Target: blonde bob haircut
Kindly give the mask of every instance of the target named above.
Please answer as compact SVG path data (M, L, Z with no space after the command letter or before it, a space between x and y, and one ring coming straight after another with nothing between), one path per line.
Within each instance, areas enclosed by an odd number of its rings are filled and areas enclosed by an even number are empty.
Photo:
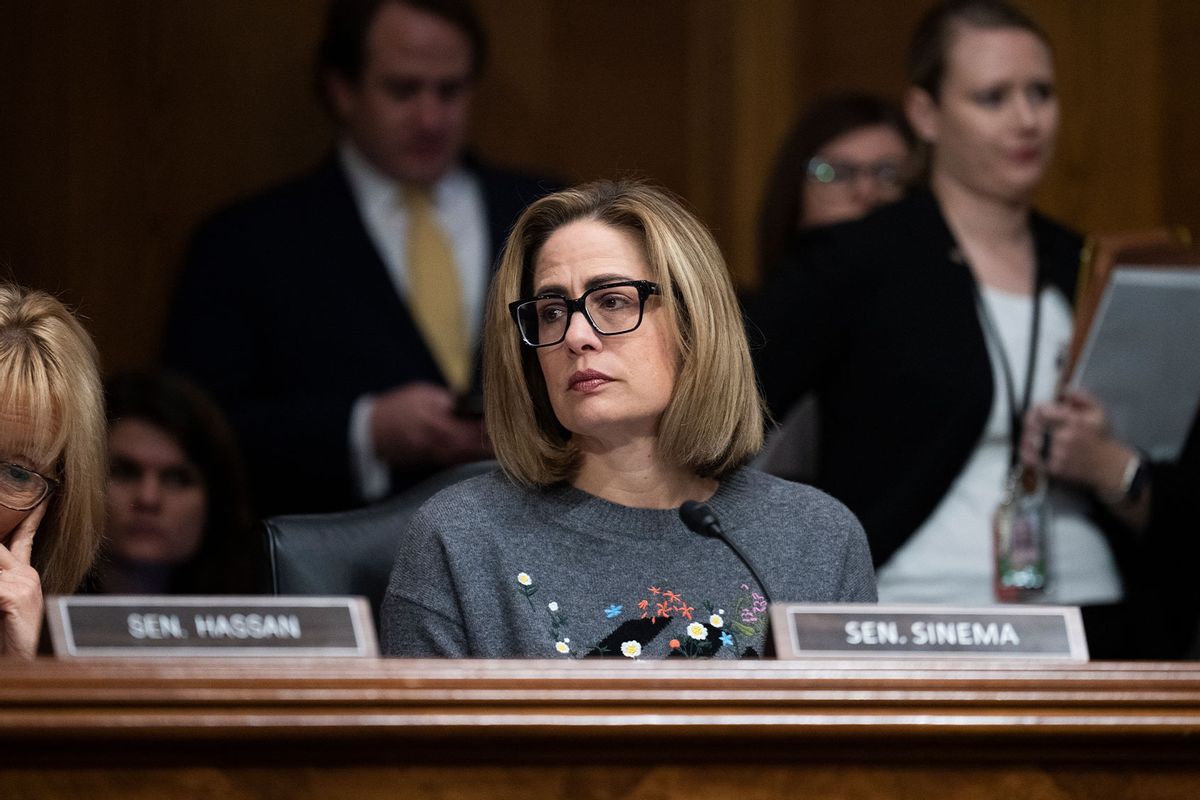
M633 181L596 181L544 197L527 208L508 237L489 296L484 341L485 416L498 461L510 478L523 485L540 488L573 478L579 468L580 452L553 412L535 350L524 345L507 308L511 301L532 296L533 274L541 248L555 231L575 221L594 220L632 233L641 244L653 280L661 287L661 294L648 300L648 309L657 303L675 339L679 362L673 395L659 422L657 446L663 461L718 479L745 462L762 446L764 408L753 370L739 305L723 258L708 229L664 189Z
M33 541L32 565L39 573L46 594L75 592L90 568L103 536L106 464L106 427L96 348L86 330L58 300L43 292L0 282L0 441L1 447L54 466L50 475L61 483L47 501L50 505Z

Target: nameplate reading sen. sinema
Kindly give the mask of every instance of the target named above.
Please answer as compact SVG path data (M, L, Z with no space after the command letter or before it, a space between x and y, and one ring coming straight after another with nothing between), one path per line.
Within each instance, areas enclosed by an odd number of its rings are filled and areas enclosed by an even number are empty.
M830 658L934 658L1003 659L1012 658L1087 662L1088 650L1078 607L1005 605L972 607L909 605L819 604L777 604L771 608L772 624L779 659Z
M171 657L180 656L221 657L244 656L374 657L379 653L367 600L357 597L192 596L58 596L47 598L47 619L55 655L62 657Z

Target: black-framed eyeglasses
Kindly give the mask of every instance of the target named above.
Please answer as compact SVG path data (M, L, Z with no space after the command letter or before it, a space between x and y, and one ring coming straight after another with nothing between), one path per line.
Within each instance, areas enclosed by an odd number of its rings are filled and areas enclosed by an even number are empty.
M532 347L543 347L558 344L565 338L572 314L579 310L598 334L608 336L628 333L638 328L643 318L646 299L651 295L660 294L660 286L652 281L630 280L609 283L592 288L576 299L548 293L510 303L509 309L525 344Z
M0 462L0 505L14 511L27 511L34 508L59 487L60 482L19 465L7 462Z
M848 186L853 184L863 177L870 177L883 188L898 190L902 187L902 164L889 160L864 164L832 160L828 161L820 157L812 157L806 165L806 174L818 182L824 184L836 184Z

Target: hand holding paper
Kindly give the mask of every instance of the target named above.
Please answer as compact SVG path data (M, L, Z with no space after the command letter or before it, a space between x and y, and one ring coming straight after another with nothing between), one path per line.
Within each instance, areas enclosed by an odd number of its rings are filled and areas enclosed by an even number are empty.
M1021 446L1021 459L1026 465L1035 468L1041 465L1050 477L1081 485L1102 497L1110 497L1120 492L1125 470L1131 458L1137 457L1135 451L1113 436L1105 410L1094 397L1082 390L1066 391L1059 402L1036 405L1027 412ZM1043 451L1046 433L1050 446Z

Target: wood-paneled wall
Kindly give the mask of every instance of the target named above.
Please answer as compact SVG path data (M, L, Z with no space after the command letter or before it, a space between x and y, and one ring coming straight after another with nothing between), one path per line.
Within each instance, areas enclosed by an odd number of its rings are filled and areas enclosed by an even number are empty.
M231 198L306 168L329 146L329 127L311 92L311 55L324 13L321 0L39 0L0 0L0 273L59 292L86 315L110 369L147 363L156 355L165 307L188 233L202 215ZM492 38L493 56L480 96L472 140L484 155L501 162L546 171L574 180L630 173L652 178L682 194L714 229L740 282L754 281L754 230L763 184L776 147L798 111L815 95L839 88L866 88L899 97L906 37L927 0L861 0L850 4L809 0L605 0L478 0ZM1042 208L1083 230L1115 230L1178 222L1200 229L1200 165L1193 142L1200 127L1200 55L1192 40L1200 25L1200 5L1187 0L1025 0L1025 5L1054 39L1065 116L1058 157L1041 195Z

